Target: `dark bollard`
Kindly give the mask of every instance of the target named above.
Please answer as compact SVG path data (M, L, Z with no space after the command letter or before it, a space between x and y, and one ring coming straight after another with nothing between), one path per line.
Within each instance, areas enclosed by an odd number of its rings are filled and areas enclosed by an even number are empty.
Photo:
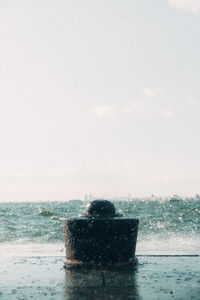
M137 237L139 220L135 219L126 218L116 214L114 205L110 201L104 200L96 200L88 204L86 211L86 214L81 217L63 220L64 235L66 251L66 259L64 263L64 267L69 270L88 269L116 269L134 267L137 262L135 255Z

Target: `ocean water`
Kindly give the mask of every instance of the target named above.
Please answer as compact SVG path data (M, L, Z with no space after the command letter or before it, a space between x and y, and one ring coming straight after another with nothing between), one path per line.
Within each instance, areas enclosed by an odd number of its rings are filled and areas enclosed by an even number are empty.
M113 201L116 207L116 211L122 213L125 217L136 218L140 221L136 254L141 255L147 254L154 255L200 255L200 200L189 199L172 201L168 200L149 200L133 199L129 201ZM72 200L74 201L62 202L0 203L0 256L59 256L64 255L64 244L62 228L62 218L77 217L85 212L86 202L79 200Z

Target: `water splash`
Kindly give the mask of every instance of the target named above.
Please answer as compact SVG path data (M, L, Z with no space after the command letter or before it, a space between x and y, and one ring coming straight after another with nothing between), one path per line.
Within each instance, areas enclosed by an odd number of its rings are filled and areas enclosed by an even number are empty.
M116 210L127 217L136 218L140 220L137 249L138 254L151 253L149 254L171 253L200 254L200 201L191 199L176 201L151 201L135 199L131 201L115 201ZM62 223L62 218L75 217L84 213L85 209L86 203L82 201L71 201L67 202L53 202L31 203L0 203L0 220L1 224L0 231L0 248L5 250L5 246L14 251L18 244L27 249L28 244L31 250L32 245L40 245L37 249L43 249L43 245L51 245L57 247L56 245L64 244L63 240ZM47 247L51 250L51 246ZM45 251L41 250L41 253Z

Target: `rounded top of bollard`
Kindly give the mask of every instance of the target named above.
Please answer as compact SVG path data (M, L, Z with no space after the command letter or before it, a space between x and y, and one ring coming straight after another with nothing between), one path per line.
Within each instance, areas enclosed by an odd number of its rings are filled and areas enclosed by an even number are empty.
M115 207L113 203L107 200L103 200L99 199L100 200L95 200L87 204L86 211L86 216L91 218L91 217L95 218L93 217L101 218L114 217L116 216L115 211Z

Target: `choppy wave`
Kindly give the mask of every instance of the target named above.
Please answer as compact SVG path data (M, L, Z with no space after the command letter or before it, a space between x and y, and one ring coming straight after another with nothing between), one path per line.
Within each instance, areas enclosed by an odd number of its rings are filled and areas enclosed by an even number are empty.
M168 254L172 253L179 254L200 254L200 201L192 199L173 201L141 200L135 199L130 201L116 201L115 204L117 211L128 217L137 218L140 220L137 248L137 253L142 254L148 253L153 254L163 253ZM0 203L0 220L1 224L0 231L0 255L5 251L5 247L12 249L23 246L29 251L34 253L36 248L42 253L49 249L54 249L56 253L60 253L58 249L63 243L62 222L62 218L73 217L84 213L85 209L86 203L82 201L70 201L68 202L54 202L32 203Z

